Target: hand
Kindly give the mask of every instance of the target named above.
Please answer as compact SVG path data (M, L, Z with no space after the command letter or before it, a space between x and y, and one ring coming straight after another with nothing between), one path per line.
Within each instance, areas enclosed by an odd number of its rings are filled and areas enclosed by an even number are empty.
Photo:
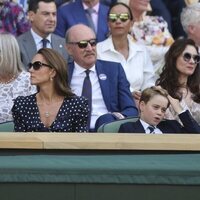
M167 96L170 103L172 107L177 114L180 114L183 110L183 109L180 104L179 100L174 98L169 95Z
M124 119L125 118L121 113L117 112L113 112L112 114L118 119Z
M132 94L135 100L138 101L140 100L141 96L141 91L136 91L132 92Z

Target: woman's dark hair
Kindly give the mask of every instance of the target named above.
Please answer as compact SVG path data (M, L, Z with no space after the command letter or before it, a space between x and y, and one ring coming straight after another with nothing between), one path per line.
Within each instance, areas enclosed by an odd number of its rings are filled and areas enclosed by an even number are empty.
M54 78L54 87L57 94L61 96L70 97L74 96L69 86L68 75L68 71L67 67L68 67L67 63L61 55L56 51L52 49L48 48L41 48L37 53L37 54L41 54L45 59L48 65L49 64L56 72L56 74Z
M174 98L181 100L182 99L182 95L179 91L180 88L184 86L179 82L179 71L177 70L176 63L178 58L183 52L188 45L193 46L196 50L198 54L198 48L195 44L195 42L191 39L177 39L172 45L168 51L165 56L165 65L164 65L162 73L160 74L160 78L156 81L156 85L160 85L163 88L167 90L170 95ZM200 103L200 68L199 63L198 63L194 72L192 75L188 77L187 83L187 87L191 92L193 94L192 98L195 102Z
M108 14L108 18L110 13L110 12L112 8L118 5L121 5L127 8L131 22L133 19L133 17L132 12L129 6L126 4L122 2L117 2L113 4L112 4L109 9Z

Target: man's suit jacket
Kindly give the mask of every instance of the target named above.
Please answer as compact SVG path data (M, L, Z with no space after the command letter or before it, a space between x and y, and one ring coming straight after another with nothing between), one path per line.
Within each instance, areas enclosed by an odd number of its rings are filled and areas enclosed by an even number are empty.
M107 61L103 61L97 60L96 65L95 63L97 75L99 80L100 86L105 104L109 112L120 112L122 115L127 116L138 116L138 111L137 109L129 88L130 87L129 82L128 82L124 71L120 63L111 62ZM69 82L71 82L73 72L74 68L74 63L69 63Z
M76 24L84 24L88 26L89 26L89 24L81 0L76 0L74 3L70 3L66 5L60 7L57 12L57 26L55 32L57 34L61 36L61 37L65 37L65 34L68 29L72 26ZM107 16L109 7L106 6L100 3L98 15L97 35L97 38L98 42L102 41L107 38L108 31L107 20Z
M27 68L27 64L31 62L32 59L37 52L36 45L33 37L31 33L31 31L29 31L21 35L17 38L18 43L20 48L21 56L22 61L25 67L26 68ZM67 62L69 57L68 55L65 48L65 40L59 36L55 35L56 34L51 34L51 41L52 49L53 49L60 53Z
M182 123L183 123L183 127L178 121L174 120L164 120L160 122L157 126L163 133L200 133L200 127L196 121L195 121L191 115L188 110L179 115L179 117ZM121 133L145 133L145 131L139 119L135 122L128 122L124 124L121 125L119 131Z

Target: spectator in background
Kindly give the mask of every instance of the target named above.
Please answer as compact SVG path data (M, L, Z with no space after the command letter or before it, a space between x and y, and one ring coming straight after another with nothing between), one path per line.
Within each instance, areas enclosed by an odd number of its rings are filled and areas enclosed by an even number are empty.
M8 32L14 35L14 36L18 36L27 31L30 29L30 24L26 15L24 11L23 12L23 8L16 3L8 0L0 0L0 32Z
M142 93L139 105L140 113L140 119L135 122L129 122L121 125L119 131L123 133L141 133L152 134L173 133L200 133L200 127L190 114L189 111L184 111L180 104L178 100L173 98L169 95L168 95L167 91L161 88L157 87L152 87L144 90ZM183 125L182 125L175 120L163 120L167 109L170 104L176 113L177 113Z
M29 3L29 7L28 11L29 17L31 24L31 30L23 34L19 37L17 39L20 47L22 62L23 62L25 67L27 67L27 64L31 61L33 57L40 48L45 47L52 48L57 51L67 60L68 60L68 55L65 49L65 42L63 38L54 34L53 33L55 29L57 21L56 12L56 6L54 0L30 0Z
M168 91L169 95L176 99L180 99L181 105L185 110L189 110L195 120L200 124L200 67L199 65L200 61L200 57L198 53L198 49L195 44L193 40L189 39L177 39L174 43L170 48L165 57L165 64L162 72L159 79L157 80L157 84ZM169 109L166 113L166 118L171 119L178 119L176 114L170 106Z
M151 0L150 2L152 9L152 14L157 16L161 16L163 17L166 22L167 20L169 30L170 32L173 36L176 39L180 37L185 37L185 33L181 24L180 17L181 12L182 10L186 5L184 0Z
M131 92L137 103L140 97L142 90L155 84L154 68L153 67L149 54L144 46L136 44L132 38L130 34L129 36L129 31L133 24L133 17L130 8L125 4L120 2L113 5L110 9L108 13L108 25L110 30L110 34L109 38L97 44L97 55L98 59L117 62L121 63L125 71L128 80L130 84L130 88Z
M66 35L67 49L70 55L72 55L75 61L69 65L69 70L70 84L72 89L77 96L83 95L88 98L90 111L91 121L89 118L88 125L91 131L95 131L103 124L130 116L137 116L138 112L133 99L131 93L129 89L130 86L128 81L127 81L125 73L120 63L98 60L96 60L96 39L95 34L92 29L87 26L82 24L78 24L71 27L68 31ZM86 94L85 89L87 92Z
M39 88L39 92L35 94L28 96L24 97L20 96L15 100L14 105L12 109L14 121L15 126L14 127L15 131L30 132L87 132L88 104L86 99L82 97L76 97L71 91L68 82L67 64L60 54L55 51L55 50L47 48L41 48L34 57L32 61L29 65L29 70L31 74L31 83Z
M150 0L130 0L129 4L133 14L134 22L132 29L131 28L131 33L137 43L142 44L146 46L150 54L150 56L154 66L155 73L159 75L160 71L161 68L162 70L164 60L164 56L167 51L168 50L170 45L173 43L173 39L169 31L167 26L167 22L161 17L157 16L149 16L145 14L148 10L148 5Z
M14 99L19 96L24 96L29 95L36 92L36 88L30 84L30 75L29 73L24 71L23 68L23 64L21 63L20 56L20 52L18 44L14 36L9 33L0 33L0 123L13 120L12 116L11 109L13 105L13 99Z
M55 33L61 36L61 37L65 37L65 34L68 29L72 26L81 23L86 25L92 28L96 34L96 37L98 41L104 41L102 40L106 39L108 33L108 29L106 21L108 10L109 8L101 3L97 0L76 0L75 2L62 6L58 9L57 18L58 16L58 21Z
M185 8L183 10L181 14L181 22L184 29L188 37L194 40L199 49L199 54L200 52L200 3L195 3L190 5L189 5Z

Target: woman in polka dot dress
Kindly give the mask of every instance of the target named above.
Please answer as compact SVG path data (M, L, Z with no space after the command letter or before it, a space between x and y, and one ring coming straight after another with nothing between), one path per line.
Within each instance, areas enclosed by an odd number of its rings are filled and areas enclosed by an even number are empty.
M42 48L37 53L34 57L31 64L29 62L29 71L31 75L31 84L38 86L38 93L29 96L23 97L21 96L15 99L13 109L12 107L13 116L15 127L15 131L20 132L84 132L88 131L87 127L87 123L89 111L88 102L84 97L78 97L73 94L68 84L68 80L67 65L65 61L61 56L61 55L52 49Z

